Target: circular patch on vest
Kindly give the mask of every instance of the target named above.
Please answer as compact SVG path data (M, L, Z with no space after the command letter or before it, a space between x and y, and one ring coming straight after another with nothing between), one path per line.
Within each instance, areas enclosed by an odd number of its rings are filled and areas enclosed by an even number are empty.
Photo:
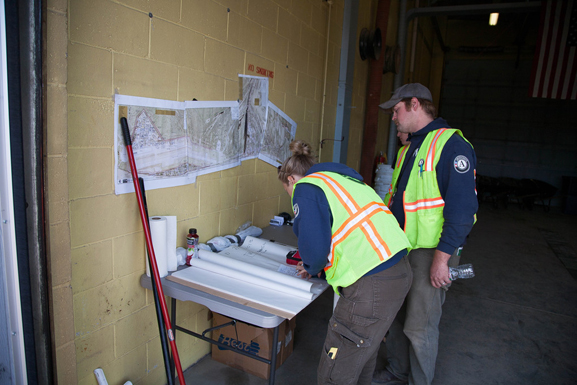
M462 173L466 173L470 168L470 163L467 157L466 157L462 155L458 155L454 160L454 167L457 172Z
M293 206L293 211L295 218L298 216L299 212L299 208L298 204L295 203Z

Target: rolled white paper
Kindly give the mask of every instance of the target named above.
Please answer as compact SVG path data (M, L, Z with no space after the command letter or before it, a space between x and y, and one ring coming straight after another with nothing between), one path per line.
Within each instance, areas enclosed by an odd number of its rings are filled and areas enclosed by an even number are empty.
M276 260L241 247L235 246L231 246L228 248L223 250L218 254L224 256L248 263L254 265L269 269L277 272L282 264Z
M201 257L190 260L191 268L199 268L219 274L223 276L247 282L256 285L308 300L313 298L314 294L309 291L304 291L293 286L289 286L267 279L269 278L273 279L270 273L276 273L270 270L266 271L268 277L262 277L258 276L218 264L213 262L209 259L203 258L201 250Z
M177 234L177 216L165 216L167 223L166 243L167 263L167 271L174 271L178 269L178 264L176 252Z
M214 253L201 250L199 254L200 258L222 266L262 278L307 292L311 292L313 282L285 274L252 264L249 262L245 262L222 255L222 253Z
M279 262L280 263L286 264L286 257L289 252L296 250L296 247L294 247L277 242L273 242L269 240L260 238L256 238L251 236L247 236L244 242L241 247L254 252L266 255L266 256Z
M167 221L165 217L150 217L149 224L156 262L160 277L164 277L168 275L167 260L167 239L166 235L167 231ZM150 267L148 263L148 257L147 260L147 269L146 274L150 277Z

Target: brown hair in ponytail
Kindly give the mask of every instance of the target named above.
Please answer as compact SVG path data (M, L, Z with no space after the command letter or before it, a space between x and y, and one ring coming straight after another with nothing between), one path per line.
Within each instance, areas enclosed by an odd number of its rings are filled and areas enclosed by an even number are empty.
M306 173L316 162L311 146L303 140L294 140L290 145L290 151L294 154L284 161L282 165L278 167L278 179L285 184L288 184L288 176L295 175L304 176Z

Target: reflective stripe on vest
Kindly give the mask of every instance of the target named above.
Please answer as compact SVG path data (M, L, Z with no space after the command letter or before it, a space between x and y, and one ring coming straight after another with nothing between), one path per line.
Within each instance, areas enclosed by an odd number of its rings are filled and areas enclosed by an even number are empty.
M406 152L410 146L411 145L404 145L400 150L398 156L398 161L396 167L396 168L400 168L403 159Z
M436 149L436 145L439 138L447 129L443 128L436 131L434 136L427 151L427 154L424 171L433 171L434 162Z
M415 202L405 203L404 208L405 206L405 211L411 212L415 212L419 210L436 208L445 206L444 200L440 197L437 198L422 199Z

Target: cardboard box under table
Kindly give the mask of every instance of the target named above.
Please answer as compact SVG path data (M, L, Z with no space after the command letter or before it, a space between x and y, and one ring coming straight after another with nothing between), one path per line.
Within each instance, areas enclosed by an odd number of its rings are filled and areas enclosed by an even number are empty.
M280 367L292 352L294 340L294 329L296 325L296 318L283 321L278 328L278 343L273 348L274 329L262 328L242 322L238 322L217 313L213 313L213 339L231 348L229 349L217 344L212 346L212 359L234 368L239 369L264 379L270 379L270 365L266 362L260 361L257 357L271 362L273 351L276 355L276 370ZM239 350L249 354L250 356L238 354Z

